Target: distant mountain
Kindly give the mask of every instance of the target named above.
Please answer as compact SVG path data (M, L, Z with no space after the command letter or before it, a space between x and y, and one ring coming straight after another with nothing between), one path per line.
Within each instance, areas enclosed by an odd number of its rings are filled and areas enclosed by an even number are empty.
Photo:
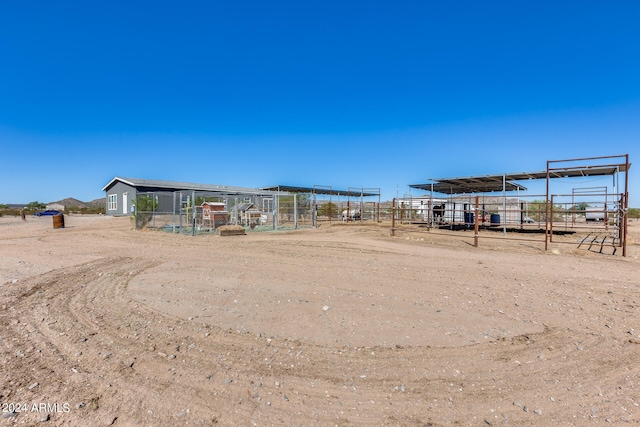
M89 202L87 202L87 205L90 207L105 207L106 205L106 197L104 198L95 199Z
M73 198L66 198L61 200L53 202L48 203L48 205L56 204L65 206L67 209L71 207L84 208L100 208L106 206L106 198L95 199L91 201L87 202L83 202L77 199Z
M88 204L74 198L66 198L61 200L49 203L49 205L58 204L64 206L66 208L72 207L85 208L90 206Z

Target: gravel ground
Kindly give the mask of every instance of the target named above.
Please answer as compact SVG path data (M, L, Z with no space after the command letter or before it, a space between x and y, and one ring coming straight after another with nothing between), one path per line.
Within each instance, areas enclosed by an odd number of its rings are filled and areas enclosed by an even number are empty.
M391 238L388 225L339 224L287 233L249 233L244 236L184 236L133 230L129 219L100 216L65 216L65 229L52 229L51 218L0 218L0 425L143 426L210 425L464 426L640 425L640 307L638 247L640 224L630 223L628 257L577 247L582 235L556 236L548 252L540 241L502 239L499 233L482 234L479 248L472 247L472 233L402 229Z

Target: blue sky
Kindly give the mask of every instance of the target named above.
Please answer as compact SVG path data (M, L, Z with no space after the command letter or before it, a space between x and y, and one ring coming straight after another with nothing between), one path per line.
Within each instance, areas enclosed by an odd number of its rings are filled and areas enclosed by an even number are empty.
M429 2L255 1L217 2L31 1L0 4L0 203L49 202L71 196L86 201L105 196L100 189L115 176L253 187L283 185L381 188L383 200L410 192L408 184L425 182L432 177L450 177L544 170L547 160L627 154L632 162L640 160L640 3L634 1L496 2ZM631 205L640 207L640 169L630 168ZM578 185L607 185L598 178Z

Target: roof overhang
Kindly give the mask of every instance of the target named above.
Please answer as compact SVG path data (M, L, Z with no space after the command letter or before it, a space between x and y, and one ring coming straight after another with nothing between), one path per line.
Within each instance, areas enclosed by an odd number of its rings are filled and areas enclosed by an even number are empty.
M177 191L193 191L215 193L229 195L244 195L248 194L257 195L283 195L283 192L264 190L263 189L239 187L211 184L204 184L156 180L151 180L132 178L116 177L103 187L102 191L106 191L118 182L121 182L130 186L138 189L143 192L162 191L174 192Z

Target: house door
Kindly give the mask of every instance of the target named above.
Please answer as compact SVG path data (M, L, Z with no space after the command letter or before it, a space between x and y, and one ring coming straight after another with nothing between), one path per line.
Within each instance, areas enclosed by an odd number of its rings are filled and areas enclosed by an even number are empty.
M128 203L128 193L123 193L123 214L125 214L125 216L128 212L128 207L127 209Z

